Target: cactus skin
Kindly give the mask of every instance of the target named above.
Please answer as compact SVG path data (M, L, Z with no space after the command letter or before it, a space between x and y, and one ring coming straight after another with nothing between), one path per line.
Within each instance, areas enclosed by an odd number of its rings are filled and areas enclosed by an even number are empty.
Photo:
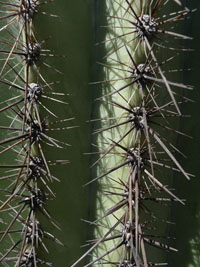
M92 92L88 90L88 84L91 79L92 67L91 69L92 47L92 1L87 1L87 5L83 5L82 1L78 1L79 6L82 7L78 19L73 15L75 12L74 4L64 1L58 6L56 2L44 1L44 4L38 7L38 13L34 16L33 25L30 26L30 30L34 32L35 37L39 42L43 43L42 49L48 49L53 57L43 57L40 62L35 64L39 69L39 74L34 72L33 67L29 68L29 78L26 79L28 83L40 83L45 85L44 79L48 83L52 83L52 90L46 85L44 89L44 95L51 96L57 100L71 103L67 105L46 99L41 100L42 104L59 118L54 118L48 111L38 104L39 115L42 120L46 118L50 128L58 128L75 127L77 128L66 130L52 132L51 136L62 141L73 145L73 147L61 149L42 144L42 148L46 159L53 162L60 159L64 164L66 159L72 163L64 165L56 164L49 166L51 175L57 177L62 182L58 183L46 182L48 186L56 195L56 200L50 193L42 182L37 181L37 186L46 192L47 196L45 207L51 215L52 219L38 211L36 216L42 226L43 231L48 232L48 237L43 239L44 244L50 253L46 253L42 246L42 242L33 245L40 260L35 259L29 264L34 264L33 266L45 265L60 266L69 266L81 252L80 246L86 238L86 226L79 218L85 218L88 210L87 189L83 189L82 185L86 182L90 174L89 167L89 158L83 157L83 152L90 150L90 139L88 138L90 125L85 123L90 115L91 100ZM20 253L21 246L15 251L11 252L6 255L6 249L12 247L12 241L7 234L7 239L1 241L1 252L0 256L2 265L17 266L23 262L20 258L24 258L24 252ZM18 196L1 211L1 220L3 220L1 230L6 229L12 219L7 213L6 208L17 205L24 198ZM1 156L1 166L16 163L15 158L23 161L24 155L19 156L13 151L10 150ZM11 75L4 75L9 68L8 63L2 75L2 80L8 79L11 83L17 74L13 71L9 71ZM7 114L15 113L10 107L7 111L1 113L1 125L9 125L11 121L5 120ZM21 18L14 22L10 29L15 37L18 33L22 20ZM28 149L32 156L39 156L37 143ZM51 123L60 120L73 118L78 117L79 121L66 121L52 126ZM15 222L11 229L23 229L24 224ZM7 179L6 183L1 180L1 188L6 189L11 182ZM9 35L5 30L0 33L2 38L8 39ZM20 38L20 42L24 43L27 33L23 32ZM25 87L25 83L18 77L16 84ZM9 86L1 82L1 92L5 91ZM17 242L20 235L11 233L13 239ZM55 219L62 231L57 230L53 224ZM5 140L5 130L1 129L1 140ZM42 60L48 63L52 68L42 66ZM20 91L12 88L13 95L19 95ZM10 98L10 95L3 95L2 101ZM1 201L5 201L8 196L3 197L3 192L1 195ZM24 80L26 72L22 70L21 76ZM21 215L26 219L28 209ZM64 75L58 73L55 69L62 71ZM56 14L59 18L54 18L51 14ZM49 91L55 93L55 95L48 95ZM26 119L31 115L26 112ZM2 9L5 8L6 5L1 4ZM8 103L4 103L1 107L5 107ZM22 127L21 121L17 127ZM56 31L60 27L60 34ZM39 78L40 74L45 79ZM80 108L83 103L85 108ZM17 104L13 107L17 110ZM85 36L89 37L83 41ZM10 190L14 189L12 184ZM29 252L32 248L25 250ZM5 19L1 24L6 23ZM11 49L5 46L4 49ZM21 69L24 63L19 66ZM63 94L60 97L57 93ZM72 32L79 33L73 35ZM5 61L1 61L3 66ZM26 189L28 195L30 191ZM60 246L62 242L65 246ZM15 1L8 1L13 3L17 1ZM62 58L63 54L66 58ZM21 106L23 109L23 101ZM56 41L60 39L59 43Z
M101 84L102 94L99 98L101 102L99 110L100 116L97 120L101 126L94 132L97 136L97 143L99 158L96 162L97 174L88 184L98 181L100 188L97 197L97 219L90 224L95 228L94 239L90 241L91 248L71 266L75 267L86 256L91 255L89 263L83 266L93 266L97 264L101 266L157 266L166 265L165 256L151 247L161 248L165 251L178 251L169 244L168 240L163 237L169 228L165 226L160 226L162 221L166 221L170 210L163 208L164 203L176 202L185 203L171 189L171 170L179 172L189 180L191 175L185 171L174 155L175 147L172 140L174 137L172 132L181 134L173 128L181 114L179 104L188 101L180 96L180 89L190 89L192 88L172 79L164 68L169 69L172 54L165 47L166 57L156 43L157 36L166 40L160 46L169 46L170 41L174 41L173 35L183 40L190 39L189 37L179 34L167 20L171 16L173 24L185 17L190 12L178 1L168 1L165 8L164 1L111 1L107 0L107 26L108 31L104 42L107 52L106 59L103 68L105 75L105 79L95 83ZM167 7L172 8L174 12L173 14L168 13ZM144 70L140 64L147 64Z
M194 138L191 140L184 140L184 136L178 139L178 146L187 157L184 159L178 156L188 170L191 170L196 175L195 179L192 179L190 183L181 179L182 177L178 174L174 174L175 187L178 195L186 198L186 207L176 206L178 207L172 207L172 220L176 222L176 227L172 227L171 235L177 238L173 242L176 247L179 248L179 252L175 255L171 254L168 255L169 266L198 267L200 264L199 254L200 256L199 237L199 192L200 184L199 175L200 171L199 160L199 155L198 151L200 146L199 131L200 130L198 120L199 122L199 105L200 93L198 89L199 87L199 79L197 79L198 73L200 67L199 60L200 49L199 44L200 40L199 31L195 25L199 25L200 13L200 2L196 0L194 1L186 1L189 9L197 8L197 10L189 20L185 22L184 27L185 34L189 32L194 39L192 46L195 52L189 53L184 53L183 61L184 69L191 68L191 72L184 73L183 78L185 82L190 81L196 89L192 92L185 92L185 96L189 97L193 102L186 103L184 106L184 114L190 114L189 118L183 118L180 123L179 130L187 133Z
M67 263L65 262L67 261L62 261L64 262L60 263L62 266ZM50 253L49 259L50 257L51 259L51 255L54 253ZM173 2L179 3L179 1L175 1ZM83 131L80 131L80 135L81 135ZM60 202L63 203L63 202L62 198ZM77 160L77 156L75 156L76 161ZM63 195L64 194L67 192L63 190L64 191ZM73 217L73 221L72 219L73 223L75 219L74 220L74 216ZM49 207L51 205L49 202ZM58 175L59 177L60 179L60 175ZM77 193L77 189L75 192ZM65 224L65 227L64 228L67 226ZM58 91L60 91L59 88ZM58 154L60 154L59 151ZM79 201L78 201L79 203L81 202ZM54 249L51 250L54 251ZM55 206L55 201L54 204ZM76 153L75 155L77 155ZM55 191L57 191L56 189ZM60 204L59 206L61 206ZM62 223L64 224L66 223ZM58 264L57 262L56 264ZM42 71L42 70L41 69L41 71ZM78 91L78 93L79 93L79 92ZM57 109L57 108L56 107L56 109ZM69 139L68 138L68 140L69 140ZM87 149L86 150L87 152ZM56 174L56 176L57 176L57 175ZM87 175L86 174L86 176L87 176ZM84 180L84 179L83 178L83 180ZM79 180L79 182L80 182L80 181ZM59 192L59 189L58 190ZM68 193L68 195L69 195L69 194ZM73 200L74 202L74 199ZM78 205L77 204L77 206L78 206ZM76 213L77 215L77 212ZM71 213L71 215L72 215L72 214ZM64 221L64 220L63 219L63 221ZM69 232L68 231L68 233L69 233ZM73 238L73 237L72 236L72 238ZM64 254L64 253L63 252L63 254ZM70 253L69 252L69 254L70 254ZM60 266L60 265L59 264L59 266Z

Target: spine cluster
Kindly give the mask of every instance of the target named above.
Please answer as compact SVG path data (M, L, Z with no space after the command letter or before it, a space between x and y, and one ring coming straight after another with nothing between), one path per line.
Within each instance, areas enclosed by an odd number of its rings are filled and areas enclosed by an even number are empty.
M178 32L178 26L191 12L177 0L134 1L128 0L106 0L107 12L107 25L102 26L108 30L103 44L107 52L104 62L100 63L103 67L106 79L95 83L100 85L103 95L99 98L100 104L100 116L97 120L101 126L94 132L97 136L98 160L94 163L97 167L97 175L90 183L98 181L100 189L97 198L97 220L90 223L95 229L95 239L90 241L91 248L72 266L77 266L84 257L90 256L90 261L86 266L113 266L132 267L165 266L167 262L159 262L159 255L156 260L151 254L157 253L152 247L166 251L176 251L178 250L169 244L169 237L159 230L162 223L166 223L166 218L162 216L161 210L166 210L166 206L173 202L177 202L184 205L184 201L177 196L170 184L171 179L164 174L171 176L173 171L182 173L185 178L190 180L191 174L187 173L175 157L176 153L181 153L176 147L172 138L174 134L183 134L177 130L178 119L184 116L181 111L181 105L190 100L182 96L182 90L191 90L192 87L172 79L174 73L181 73L182 70L176 67L176 61L178 57L178 52L188 50L183 47L183 42L192 38Z
M53 91L54 81L46 81L46 76L41 73L41 68L44 72L59 71L52 67L46 62L46 58L56 56L49 50L44 48L45 40L37 41L37 34L34 24L39 13L48 15L40 10L40 7L48 4L48 1L41 2L37 0L14 0L10 1L0 2L1 15L0 20L1 24L0 29L1 47L0 52L1 60L0 81L1 103L0 109L1 121L4 117L8 120L6 124L0 127L1 131L0 150L1 163L0 192L1 196L0 201L0 245L1 249L0 256L0 266L33 267L40 265L52 266L52 264L44 259L44 253L48 253L48 249L45 244L45 239L51 240L61 245L63 244L52 234L45 230L45 227L49 222L59 229L59 227L54 218L50 214L46 206L47 201L55 198L55 195L51 188L52 182L60 180L51 174L51 166L59 164L66 164L68 160L49 160L45 152L50 145L51 149L66 147L69 145L54 138L51 133L53 131L58 131L70 128L65 125L71 118L62 120L58 119L56 114L51 110L52 103L58 102L62 104L67 104L62 101L63 94Z

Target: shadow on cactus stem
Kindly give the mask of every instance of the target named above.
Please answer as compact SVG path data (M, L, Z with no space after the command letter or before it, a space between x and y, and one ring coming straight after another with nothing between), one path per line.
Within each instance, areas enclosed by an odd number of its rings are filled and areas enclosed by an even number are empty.
M185 114L192 115L188 118L182 119L179 126L179 130L186 132L194 138L191 140L183 140L184 138L180 137L177 141L178 147L182 149L183 153L186 154L187 158L181 160L182 164L189 170L191 170L196 177L192 179L190 183L186 181L182 181L180 175L174 174L174 183L179 196L186 198L186 207L173 207L172 212L172 219L176 222L176 226L171 229L171 233L176 239L173 243L178 248L179 252L175 255L168 254L169 266L198 267L200 264L200 221L199 214L200 210L199 199L199 193L200 183L199 176L200 172L199 161L199 156L200 142L199 133L200 129L198 121L199 121L199 101L200 97L199 86L198 71L200 67L200 50L199 45L200 41L199 32L196 25L199 25L199 20L200 14L199 7L200 9L199 0L194 1L186 1L187 6L190 8L197 8L197 10L194 14L184 25L186 35L189 31L194 40L192 43L192 48L194 48L194 52L188 54L186 53L183 55L184 69L191 68L191 71L183 74L183 81L187 80L191 81L191 83L195 88L194 92L184 95L193 100L193 103L189 103L185 105L183 110Z

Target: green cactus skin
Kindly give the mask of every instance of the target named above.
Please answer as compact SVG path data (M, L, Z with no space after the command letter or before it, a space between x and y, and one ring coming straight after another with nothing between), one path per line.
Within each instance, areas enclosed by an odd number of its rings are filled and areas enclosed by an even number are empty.
M180 109L178 101L184 101L177 95L181 95L179 88L188 89L192 88L172 79L164 69L174 68L174 61L170 65L170 52L164 48L165 54L151 44L157 41L156 34L170 40L170 36L174 36L170 26L163 29L159 21L167 21L165 14L170 14L170 6L173 10L174 20L184 17L189 11L180 5L180 1L169 1L166 8L163 1L133 1L107 1L106 2L107 23L104 28L108 29L104 42L107 51L106 58L102 66L106 78L100 80L102 92L100 99L99 112L100 116L98 124L99 128L94 132L97 136L97 145L100 156L96 163L97 167L97 174L89 183L98 181L97 208L96 215L98 219L91 223L95 229L94 233L95 239L91 241L91 248L78 260L71 266L75 266L88 254L92 255L88 264L83 266L93 266L97 264L101 266L156 266L165 265L166 254L155 250L151 246L171 251L176 251L176 248L171 247L167 241L159 241L157 235L168 235L169 226L160 226L162 221L166 221L169 215L170 210L151 202L160 199L161 203L168 201L177 201L184 204L183 200L175 196L175 192L169 189L172 183L171 174L172 169L179 172L189 180L191 175L186 172L172 154L175 147L169 149L174 139L173 128L177 118L170 120L164 107L162 116L158 111L160 106L165 105L175 117L180 117ZM148 80L147 84L139 79L139 84L131 81L136 79L134 69L147 60L152 63L146 66L156 71L156 78L146 70L144 75ZM141 194L147 194L150 186L155 186L158 194L156 198L154 191L150 193L146 203ZM145 14L152 14L151 26L143 29ZM159 216L158 223L151 224L151 219L156 220L154 215L145 216L148 209ZM148 112L156 109L159 115L148 119ZM171 128L165 127L160 130L159 126L165 124L169 118ZM166 155L174 165L162 164L165 160ZM156 228L156 234L151 231L147 231L148 227ZM136 114L133 120L129 110L133 110ZM179 38L185 40L189 38L180 34ZM154 151L163 151L164 156L158 152L155 157ZM142 205L147 203L147 210L142 209ZM150 165L145 167L144 157ZM159 88L151 89L159 82ZM146 192L142 190L147 182ZM130 149L134 149L134 157L131 153ZM143 120L142 126L138 120ZM162 189L169 195L163 194ZM160 62L169 61L169 64ZM176 11L181 6L181 11ZM168 144L165 138L170 140ZM137 34L142 36L136 38ZM168 42L165 46L170 46ZM173 106L172 111L169 106ZM134 160L138 163L133 164ZM136 111L140 112L139 116ZM133 204L134 208L130 208Z
M179 130L188 134L194 138L191 140L185 140L183 136L177 140L178 146L187 157L188 158L182 158L179 156L184 165L187 169L192 171L196 176L189 184L187 181L182 181L179 174L174 174L175 187L178 194L186 199L186 207L176 206L178 207L172 207L172 220L176 222L176 226L172 228L171 235L175 237L174 244L180 251L175 255L169 254L168 256L169 266L196 267L200 265L199 254L200 256L199 237L199 190L200 186L199 181L199 175L200 171L198 150L200 146L199 139L199 115L198 109L200 96L197 88L192 93L188 92L185 92L185 96L189 97L193 102L186 103L183 109L185 114L192 115L187 118L183 118L179 126ZM197 27L194 26L199 24L199 1L186 1L189 9L197 8L197 11L191 16L190 20L185 22L184 29L187 34L189 31L194 40L191 47L194 48L194 52L190 53L184 53L183 63L184 65L184 69L191 68L191 71L183 74L183 81L190 81L195 88L199 87L198 73L199 69L199 33Z
M41 102L48 107L61 119L74 117L79 119L59 124L58 128L81 126L59 134L59 140L73 145L72 148L61 150L54 147L53 150L46 145L42 147L48 160L62 160L67 158L71 163L67 165L49 167L52 174L59 178L62 182L49 185L56 194L56 199L48 200L46 204L48 210L59 223L62 231L57 231L52 223L40 213L36 212L37 217L46 232L52 233L55 237L43 241L49 252L46 256L41 248L36 246L37 256L46 262L35 263L34 267L44 263L55 266L70 266L81 253L80 245L86 237L88 227L80 221L80 217L85 218L88 206L95 208L91 203L88 204L88 188L82 188L83 184L87 183L90 173L88 168L90 160L82 155L84 151L90 151L90 126L84 122L90 118L91 109L92 89L88 89L88 84L91 80L94 66L92 62L93 42L92 32L93 28L92 12L94 3L90 1L82 2L60 1L59 6L56 2L43 5L34 20L34 33L38 41L42 42L51 35L54 37L44 42L44 47L58 55L46 60L48 64L63 72L63 76L57 73L56 69L50 69L40 66L40 74L49 82L60 80L59 84L53 85L53 91L70 95L62 97L62 101L70 102L70 105L62 105L58 103L50 104L50 100L45 100ZM114 205L120 201L122 197L115 194L122 191L114 187L119 187L119 181L114 183L108 179L99 179L100 190L97 197L96 206L96 212L97 218L101 218ZM123 99L127 98L133 107L138 107L142 102L141 92L134 83L134 95L130 92L131 88L127 88L120 93L108 98L100 106L101 119L106 117L122 117L120 107L112 104L106 106L106 101L115 101L123 106L127 104ZM126 50L125 46L120 52L110 54L105 63L112 66L111 72L109 67L104 66L104 79L108 80L113 78L116 71L113 67L121 67L125 69L122 63L130 61L128 51L132 53L134 44L129 43L129 37L122 37L118 44L113 47L113 42L106 43L106 50L114 49L124 42L128 45ZM94 250L91 258L95 267L96 260L101 266L123 266L129 260L122 257L123 247L101 260L101 255L108 251L113 244L111 240L106 247L103 243ZM125 125L98 134L96 138L100 153L108 148L108 143L118 142L119 136L123 136L129 126ZM101 175L127 158L124 152L123 156L111 154L111 157L103 158L97 166L97 176ZM105 227L111 227L119 221L112 214L107 220L97 222L105 226L95 227L95 238L101 238L106 234ZM137 137L134 141L137 131L130 134L119 144L127 149L132 148L134 142L136 147L140 146L145 137ZM160 262L165 261L165 254L156 251L148 246L147 253L148 262ZM127 166L108 175L116 180L120 177L125 184L131 168ZM148 204L150 210L159 209L159 218L168 218L169 209L161 206ZM136 64L142 63L145 59L144 47L142 45L134 56ZM11 164L16 156L9 151L5 153L6 157L1 160L2 165ZM158 97L159 105L167 103L170 98L165 87L162 96ZM119 80L113 84L117 88L127 84L121 79L124 71L117 71L117 76ZM131 266L149 266L143 251L142 256L142 264L139 258ZM106 120L100 123L100 127L113 126L113 121L122 122L123 118L118 119ZM103 94L112 92L113 83L101 85ZM48 124L55 120L41 107L39 111L42 119L48 115ZM115 0L111 6L111 1L106 1L108 10L114 10L120 4ZM158 178L162 183L166 183L166 178L172 171L164 169L165 175ZM29 82L38 81L35 73L30 69ZM6 222L9 217L3 209L0 223ZM166 227L156 225L158 234L167 232ZM37 145L31 148L31 155L38 156L38 149ZM173 4L183 10L178 0L172 0L168 5ZM112 191L113 195L103 199L104 191ZM124 9L124 0L117 16L122 17ZM116 29L107 31L107 37L114 36ZM145 12L149 12L148 1L143 1ZM125 213L121 208L115 215L119 218ZM138 11L141 0L133 4L134 9ZM121 22L121 20L108 17L108 24L113 21ZM137 246L142 248L144 240L148 243L146 238L135 247L137 255ZM179 164L175 164L184 175L188 176ZM115 146L115 152L122 154L120 146ZM113 234L120 233L122 226L117 229L113 230ZM7 121L2 116L1 125L7 125ZM59 19L47 14L59 14ZM46 189L43 183L38 183L40 188ZM64 246L59 246L54 243L61 243L57 240L61 240ZM167 185L171 187L171 179L167 179ZM110 58L118 59L120 53L119 62L114 62ZM13 207L19 203L17 197L14 205L11 201ZM90 266L91 262L87 265L82 262L80 266ZM58 138L57 131L51 137ZM177 114L177 105L172 111ZM159 134L163 133L166 129L160 129ZM170 142L174 136L170 133ZM2 188L6 188L6 184L2 183ZM19 223L15 223L15 227L20 227ZM3 131L1 140L5 139ZM138 182L136 189L142 185ZM7 248L4 242L2 249ZM66 54L66 58L58 57ZM92 195L90 202L95 199ZM1 201L5 201L6 197L1 199ZM179 87L185 87L179 83ZM179 200L171 194L175 200ZM127 224L126 220L121 224ZM5 99L9 98L6 93ZM164 240L162 244L168 243ZM75 44L71 40L76 40ZM171 64L166 64L168 68ZM152 171L150 167L147 171ZM16 253L11 253L10 257ZM148 108L152 108L151 104ZM94 189L90 192L94 193ZM78 146L72 144L79 144Z
M65 131L61 137L71 144L71 148L66 150L59 150L55 156L61 159L66 158L71 162L64 168L55 170L55 175L61 178L61 183L54 184L54 189L56 193L56 201L51 201L48 205L49 209L55 217L59 223L62 231L57 231L56 236L64 243L65 247L57 246L49 242L48 247L50 252L47 256L53 264L53 266L68 266L82 253L84 248L80 248L87 238L87 232L88 226L80 219L86 219L88 215L88 192L89 188L83 188L83 186L88 180L90 176L90 158L83 153L90 151L91 137L91 124L87 123L91 115L92 95L92 89L88 84L92 81L93 55L94 45L93 36L93 1L60 1L59 6L56 2L44 7L47 13L52 13L59 14L59 18L55 19L48 16L43 16L36 26L38 29L38 35L43 36L44 39L51 36L47 43L48 48L55 50L58 56L53 58L53 65L58 66L62 74L51 79L61 81L56 87L55 91L61 92L69 94L65 101L70 103L64 107L59 104L55 106L55 110L63 117L65 116L74 117L73 125L79 127L69 131ZM65 58L58 57L63 54ZM51 27L45 27L50 24L51 22Z
M49 127L62 129L49 134L52 137L64 142L68 143L73 146L60 149L42 144L42 150L47 161L67 160L71 163L62 165L58 164L49 167L52 176L58 177L61 183L48 183L45 185L41 182L37 181L37 186L41 189L47 191L46 195L45 207L53 219L44 216L40 211L36 212L37 219L40 223L45 234L49 233L47 237L43 239L44 247L40 241L39 246L35 245L34 248L40 261L34 259L34 267L39 265L68 266L72 263L77 255L81 254L81 246L86 238L87 225L79 219L87 217L88 207L88 189L82 187L90 175L89 164L90 161L88 157L84 157L83 152L90 150L90 125L84 122L90 117L92 91L88 89L88 83L92 80L92 76L93 30L92 14L93 4L91 0L83 4L82 1L70 2L63 1L59 4L48 1L43 4L39 3L38 11L31 23L26 21L27 25L32 24L30 28L38 42L42 44L42 49L46 49L49 51L43 51L44 54L51 54L54 56L48 58L44 56L36 65L40 74L30 68L28 81L38 83L56 83L51 85L52 91L46 85L44 89L44 95L50 96L48 92L56 92L52 97L59 101L70 102L68 105L46 99L41 100L42 104L59 118L54 118L51 114L40 105L38 105L39 114L41 121L45 118L50 126L52 122L78 117L79 121L75 122L74 120L64 121ZM1 264L7 264L10 266L17 266L22 263L23 253L19 254L20 247L17 251L10 252L7 256L4 249L12 247L12 241L8 236L7 240L2 240L1 245ZM5 160L1 160L1 165L13 164L13 158L21 159L25 156L17 157L16 153L10 150L6 153ZM5 230L10 222L12 217L6 215L6 207L2 210L1 222ZM24 21L21 17L11 26L13 35L19 34L18 25ZM39 152L38 145L36 144L29 149L31 156L39 156ZM7 79L12 82L16 74L14 70L12 75L2 76L2 79ZM7 204L7 208L18 204L20 197L16 197L14 201ZM7 113L1 112L2 126L5 120L4 116L13 111L8 108ZM23 225L16 222L11 229L22 229ZM22 44L26 39L27 33L23 32L20 38ZM47 186L56 194L56 200L47 190ZM16 243L19 239L19 234L11 234ZM1 183L2 189L6 188L10 181L6 183ZM8 38L5 30L1 32L3 38ZM54 220L62 230L56 230ZM9 197L7 196L1 198L1 204ZM43 61L49 64L50 68L42 65ZM24 80L26 72L22 70L21 75ZM9 8L5 4L1 3L2 9ZM78 3L80 10L77 12L75 8ZM5 100L11 97L8 95L3 96ZM18 1L7 1L14 3L19 5ZM5 72L9 69L8 64L3 72ZM2 83L2 92L5 87L5 83ZM4 133L1 140L5 140L5 129ZM44 246L48 249L49 253L45 252ZM22 217L26 218L27 214L25 212ZM18 69L23 68L22 62ZM63 74L58 73L56 69L62 72ZM7 118L6 125L10 123ZM21 81L21 86L26 85ZM64 246L57 244L62 242ZM16 83L19 83L19 76ZM54 18L54 14L59 15ZM56 30L60 28L60 33ZM18 127L22 127L19 123ZM62 94L61 96L55 94Z

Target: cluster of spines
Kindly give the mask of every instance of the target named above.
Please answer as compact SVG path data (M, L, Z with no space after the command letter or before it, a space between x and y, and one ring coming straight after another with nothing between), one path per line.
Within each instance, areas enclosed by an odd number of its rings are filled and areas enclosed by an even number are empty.
M60 228L48 211L46 207L47 200L54 198L55 195L51 188L51 182L60 180L52 175L50 170L52 165L59 164L66 164L68 160L60 160L48 161L46 154L46 145L58 148L66 147L68 144L55 139L49 135L49 132L58 130L58 131L70 128L71 127L54 128L54 124L66 122L73 118L54 121L50 122L50 117L57 117L46 104L42 103L44 98L61 103L67 104L58 98L64 94L52 91L54 82L47 83L45 78L40 71L41 66L60 72L56 69L54 69L45 62L45 58L49 56L54 56L51 51L42 48L44 41L39 43L36 38L34 22L37 18L37 13L45 13L40 11L40 5L47 4L48 1L41 2L37 0L13 0L8 2L0 2L1 10L1 29L2 36L7 36L8 40L2 37L3 48L0 51L2 64L0 80L1 86L1 91L6 90L11 96L1 101L1 106L0 111L2 116L8 116L10 123L5 126L0 126L1 132L5 131L4 138L0 142L1 151L0 155L11 152L11 156L13 163L9 164L0 165L1 169L7 172L0 177L1 187L1 196L0 211L3 216L1 222L0 243L5 251L0 253L0 265L5 266L30 266L35 267L41 264L51 266L51 263L41 258L42 251L48 252L48 248L45 245L45 239L49 239L61 245L63 244L50 233L45 231L45 227L40 221L41 216L45 216L55 227Z
M97 176L88 183L99 181L101 189L97 201L97 220L89 223L94 226L96 239L88 241L91 248L72 266L76 266L84 257L90 256L90 262L85 266L111 266L136 267L163 266L168 264L153 262L148 250L151 246L168 251L178 251L168 244L169 237L158 235L155 228L156 222L164 222L157 211L161 205L166 205L174 201L184 204L184 200L179 199L163 178L163 173L170 170L182 173L185 178L189 180L192 175L187 173L175 157L175 153L181 153L170 139L172 133L186 135L177 130L173 125L179 118L184 116L181 112L180 105L190 100L181 96L181 89L191 90L192 87L175 81L171 81L167 78L168 72L165 68L176 56L174 51L188 50L181 47L175 48L176 40L186 40L191 38L175 31L174 26L185 18L191 11L182 5L180 1L174 0L165 1L161 0L154 1L108 0L107 7L110 14L108 18L108 25L103 27L109 28L107 38L103 43L108 48L107 63L102 64L107 75L106 80L94 83L101 85L103 95L98 99L104 103L100 105L101 118L96 120L101 122L101 128L96 130L99 151L96 153L100 155L94 165L97 165ZM164 52L173 51L172 55L168 58L160 61ZM168 14L163 14L169 6L173 11ZM173 70L170 72L176 72L182 70Z

